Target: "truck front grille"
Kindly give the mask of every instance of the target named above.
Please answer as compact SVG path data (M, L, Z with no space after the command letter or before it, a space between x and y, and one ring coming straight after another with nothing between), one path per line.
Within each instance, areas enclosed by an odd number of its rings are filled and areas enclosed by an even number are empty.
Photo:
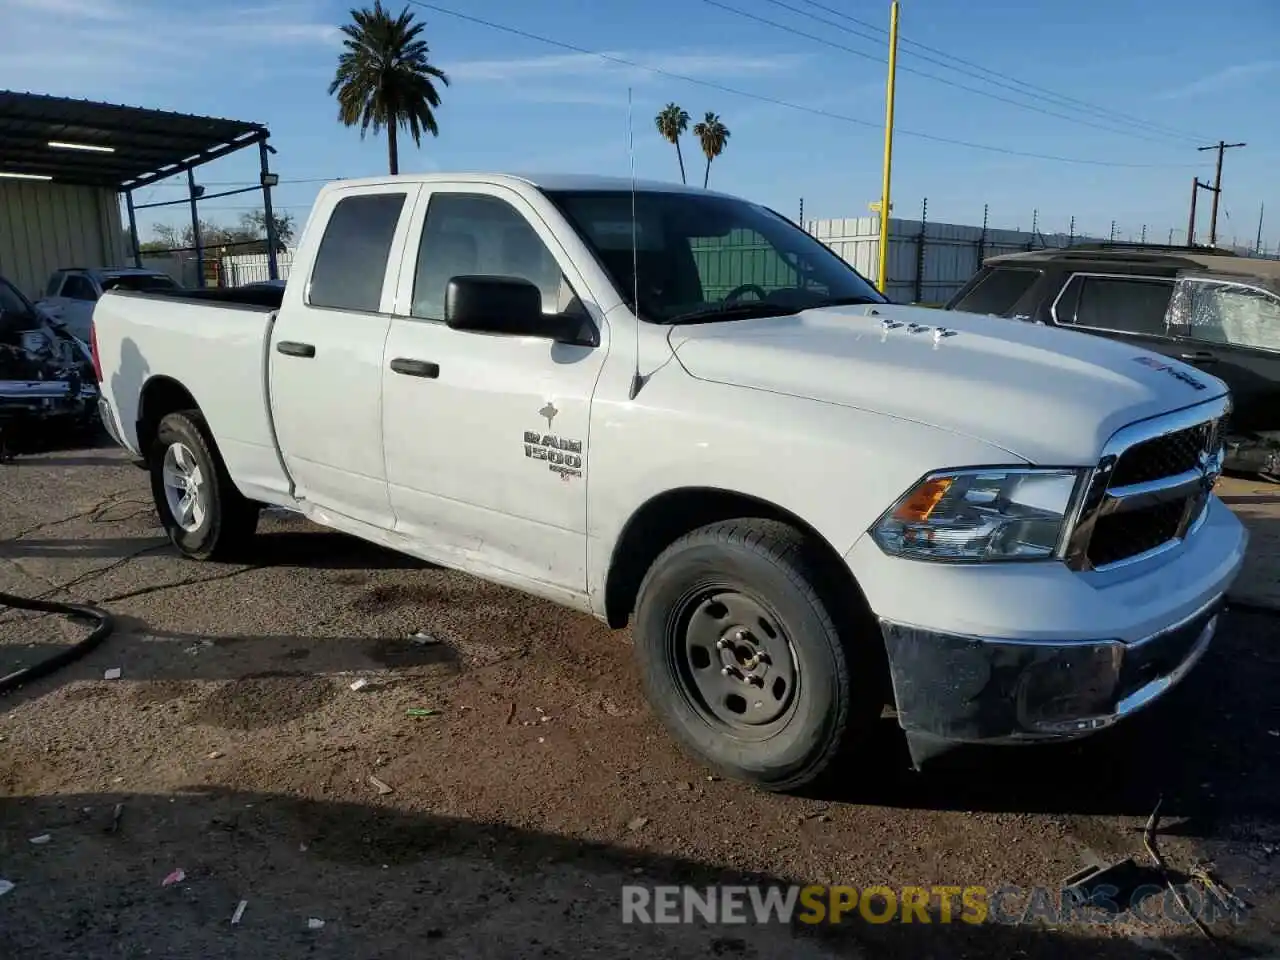
M1121 429L1109 442L1089 484L1067 543L1066 558L1068 565L1077 570L1103 570L1175 546L1196 530L1205 510L1222 463L1221 425L1231 407L1228 396L1197 407Z
M1198 469L1200 458L1208 447L1213 426L1213 422L1206 422L1137 443L1123 452L1117 462L1109 485L1113 488L1148 482Z
M1175 538L1187 506L1184 498L1132 511L1111 514L1099 518L1089 545L1088 558L1095 568L1106 566L1154 549Z

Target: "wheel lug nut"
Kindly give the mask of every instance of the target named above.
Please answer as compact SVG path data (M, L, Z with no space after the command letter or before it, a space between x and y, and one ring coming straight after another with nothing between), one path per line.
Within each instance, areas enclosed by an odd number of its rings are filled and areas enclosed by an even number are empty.
M719 651L725 649L727 645L725 640L723 638L716 640L716 647Z
M727 676L733 676L735 671L730 667L726 666L722 668L722 675Z

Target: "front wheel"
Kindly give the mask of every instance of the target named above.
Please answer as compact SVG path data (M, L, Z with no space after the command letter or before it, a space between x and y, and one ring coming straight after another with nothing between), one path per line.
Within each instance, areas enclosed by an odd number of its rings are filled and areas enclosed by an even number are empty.
M243 497L232 481L207 432L202 418L195 410L168 414L162 419L148 459L153 497L159 517L171 542L187 557L204 560L230 559L241 552L256 530L259 514L257 505Z
M639 590L634 635L641 670L649 700L674 736L697 758L726 775L771 790L794 790L820 778L850 742L867 736L880 708L871 652L878 636L853 636L861 626L849 613L824 557L798 530L777 521L741 518L696 529L673 544L654 562Z

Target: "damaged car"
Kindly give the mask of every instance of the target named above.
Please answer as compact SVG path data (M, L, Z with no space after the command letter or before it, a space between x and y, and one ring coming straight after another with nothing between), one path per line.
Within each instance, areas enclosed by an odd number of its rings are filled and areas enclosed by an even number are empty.
M11 455L15 447L43 442L56 435L81 435L95 431L99 424L97 411L98 387L90 348L48 315L37 309L13 284L0 277L0 460Z

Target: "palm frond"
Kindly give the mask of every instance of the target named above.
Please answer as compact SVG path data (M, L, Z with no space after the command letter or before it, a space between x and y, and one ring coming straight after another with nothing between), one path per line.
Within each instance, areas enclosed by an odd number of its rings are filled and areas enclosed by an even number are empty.
M362 139L371 128L375 132L391 126L406 129L418 146L424 131L438 137L439 127L435 112L442 103L438 85L449 86L451 82L445 72L431 64L429 44L421 37L426 26L406 7L395 16L378 0L374 0L374 6L350 10L350 21L342 26L343 46L328 92L338 100L338 120L347 127L358 127Z

